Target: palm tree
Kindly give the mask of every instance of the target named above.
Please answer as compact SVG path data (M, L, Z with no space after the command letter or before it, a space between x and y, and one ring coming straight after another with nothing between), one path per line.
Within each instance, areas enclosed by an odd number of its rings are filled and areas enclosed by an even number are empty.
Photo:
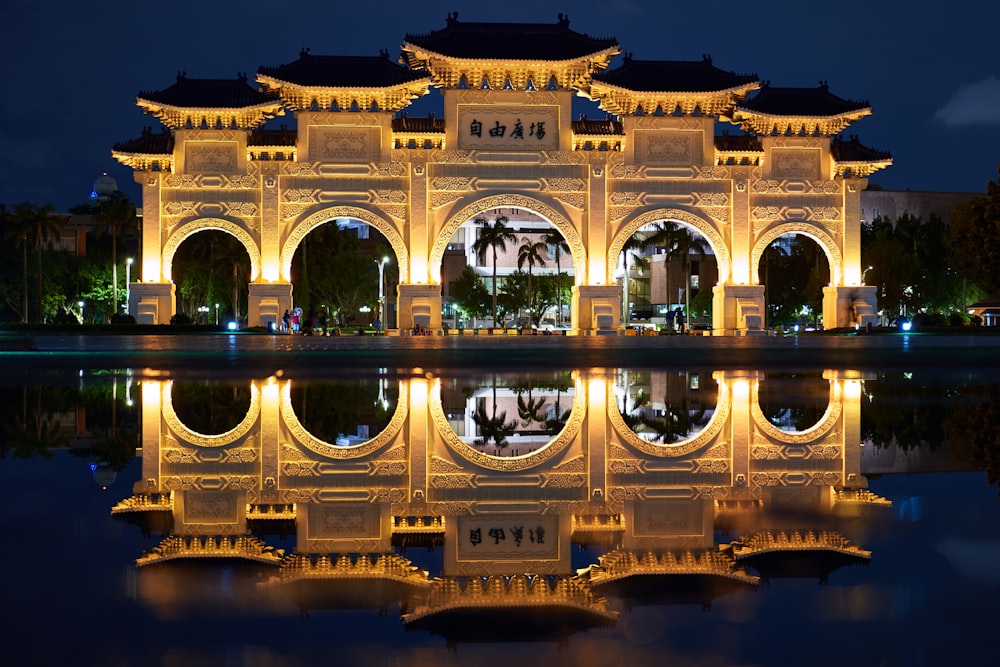
M627 239L623 245L622 252L624 255L624 264L625 272L623 288L624 289L623 300L623 321L626 328L628 327L631 295L630 290L630 275L629 256L632 251L644 249L648 248L648 241L638 234L634 234Z
M33 228L34 205L27 203L22 203L15 206L13 211L8 213L5 209L5 238L22 248L23 257L22 262L23 280L22 303L22 323L27 323L28 319L28 262L27 257L28 237Z
M534 294L532 290L532 268L537 265L545 265L545 259L543 255L547 248L546 244L542 241L533 242L526 236L522 238L522 244L519 248L517 265L520 270L526 263L528 267L528 303L529 317L535 318L531 316L532 307L534 300Z
M554 257L557 269L557 294L558 314L556 321L558 326L562 326L562 302L561 279L561 253L570 253L570 248L561 233L556 229L552 229L543 234L543 242L548 246L552 246L554 250Z
M691 255L696 254L702 262L712 249L704 237L682 226L678 231L678 242L676 248L678 254L683 258L685 273L685 316L688 320L688 326L690 326L690 300L691 266Z
M668 221L655 223L653 230L645 239L645 248L664 248L666 256L664 264L665 282L665 305L669 312L671 302L670 289L670 261L674 255L674 249L678 241L679 224Z
M119 298L117 278L117 258L118 236L132 227L137 221L135 206L124 193L117 192L99 204L98 209L98 218L112 234L112 281L113 287L112 292L113 304L112 313L117 315L119 307Z
M492 310L493 326L496 327L497 309L497 281L496 277L497 257L497 249L506 252L508 243L517 243L517 235L507 226L508 218L502 215L497 217L494 223L490 223L484 218L478 218L474 220L475 224L479 225L481 229L477 240L473 243L472 248L480 262L485 262L486 253L492 249L493 261Z
M36 209L33 221L37 259L38 272L37 279L37 313L39 322L44 319L42 285L42 246L50 242L56 240L60 237L63 225L59 219L53 216L54 207L49 204Z

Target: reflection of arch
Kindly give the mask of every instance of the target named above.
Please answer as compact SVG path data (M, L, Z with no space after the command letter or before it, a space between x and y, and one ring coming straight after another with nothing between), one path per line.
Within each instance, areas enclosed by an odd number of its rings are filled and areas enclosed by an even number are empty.
M179 226L166 242L163 249L163 277L166 282L171 280L172 259L181 243L194 234L199 232L212 230L225 232L237 238L247 251L250 261L250 282L255 281L260 274L261 258L256 240L239 224L219 218L202 218L185 223Z
M438 234L428 258L432 281L440 283L441 277L440 272L444 254L451 239L462 225L489 210L497 208L516 208L529 210L545 218L559 230L570 248L574 266L576 285L583 285L586 262L586 253L581 236L568 217L558 210L538 199L520 194L505 194L488 196L480 198L451 215L448 221Z
M400 387L397 407L386 428L373 438L356 446L344 447L328 443L317 438L304 428L294 411L291 400L291 380L284 384L281 393L281 419L295 440L308 449L324 457L336 459L352 459L366 456L380 449L391 441L400 430L408 414L408 393L405 387Z
M179 418L173 408L171 393L172 381L164 384L162 402L162 413L164 420L173 433L182 441L201 447L223 447L234 443L244 438L257 421L260 413L260 391L255 382L250 385L250 405L246 416L236 427L225 433L216 435L207 435L195 432L187 427Z
M283 279L290 280L292 259L298 246L309 232L325 223L341 218L349 218L359 220L377 229L386 239L394 252L398 265L400 280L409 275L409 258L406 243L394 226L378 213L367 209L355 206L331 206L315 212L296 223L285 240L281 249L280 270Z
M456 435L443 411L440 394L440 381L436 380L428 404L430 414L439 434L451 450L462 458L486 469L508 472L526 470L551 460L569 446L579 433L586 413L586 402L581 383L577 381L574 392L573 407L564 427L556 437L544 446L525 455L508 457L495 457L476 450L470 445L464 442Z
M831 285L839 285L843 271L843 259L841 251L836 241L816 224L808 222L789 222L774 226L760 236L753 247L751 254L751 279L754 284L759 284L758 275L760 262L766 248L775 240L785 234L799 234L809 237L819 245L826 255L830 266L831 276Z
M818 422L806 430L798 432L787 432L777 428L765 416L760 406L759 394L756 394L751 402L751 416L755 426L765 435L776 442L791 444L803 444L817 440L827 434L839 419L842 411L842 400L836 397L831 397L826 410Z
M712 443L720 433L728 419L731 408L731 396L726 382L718 382L718 401L712 418L703 430L691 438L667 445L660 445L641 438L627 425L619 411L612 385L608 385L607 413L612 429L624 443L641 452L660 458L682 456L698 450Z

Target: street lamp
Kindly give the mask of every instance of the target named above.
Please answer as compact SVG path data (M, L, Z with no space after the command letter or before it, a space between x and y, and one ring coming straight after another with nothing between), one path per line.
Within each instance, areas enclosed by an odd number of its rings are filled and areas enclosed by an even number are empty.
M378 306L378 311L376 314L376 319L381 323L384 317L385 297L384 274L384 269L385 265L390 259L386 256L378 260L374 260L379 269L379 283ZM377 328L376 334L381 327L381 326Z
M219 323L219 310L220 304L216 302L215 306L216 320L215 324L218 325Z
M133 258L126 258L126 294L125 313L126 315L130 314L130 272L131 266L133 262Z
M84 308L85 302L81 300L78 303L80 310L81 323L83 322L84 316Z

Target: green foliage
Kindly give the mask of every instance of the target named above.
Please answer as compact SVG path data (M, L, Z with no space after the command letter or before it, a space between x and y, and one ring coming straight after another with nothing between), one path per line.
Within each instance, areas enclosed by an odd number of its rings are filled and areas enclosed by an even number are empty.
M331 325L350 326L362 306L376 307L378 298L378 267L371 257L361 253L361 242L355 231L340 228L337 224L330 223L321 226L311 232L298 247L292 261L292 278L296 303L308 312L312 310L318 312L325 304L332 316Z
M450 285L450 292L456 306L463 314L467 318L479 319L485 317L491 312L490 295L481 279L471 267L466 267L456 280Z
M813 313L814 322L822 308L822 289L829 281L829 264L825 255L816 243L810 239L797 235L791 241L787 250L776 244L770 245L763 253L760 268L760 280L765 284L765 299L768 306L768 325L773 326L785 326L798 323L804 311Z
M498 250L506 252L508 243L517 243L517 236L507 225L508 219L504 216L498 216L492 224L484 218L478 218L474 221L480 228L478 237L471 246L480 262L485 262L488 251L492 253L493 278L492 285L493 306L492 311L495 327L501 320L498 308L497 272L496 271Z
M174 256L172 274L177 287L177 312L185 314L191 322L214 323L215 304L220 304L220 310L236 319L244 312L248 297L248 284L250 269L249 255L239 240L225 232L209 230L196 232L181 244ZM211 309L208 314L200 313L198 309L204 306Z
M985 471L990 485L1000 485L1000 433L996 426L1000 421L1000 387L994 384L978 386L974 388L964 388L958 396L962 399L947 415L944 428L949 440L951 449L957 458Z
M954 212L944 240L950 254L950 262L959 276L977 284L990 296L1000 295L1000 271L996 271L1000 263L1000 179L996 181L989 181L985 195L957 207Z

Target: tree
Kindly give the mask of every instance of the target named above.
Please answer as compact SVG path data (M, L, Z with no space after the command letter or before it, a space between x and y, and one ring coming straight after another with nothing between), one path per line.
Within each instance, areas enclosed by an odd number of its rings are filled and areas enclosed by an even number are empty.
M474 221L480 228L480 232L472 248L480 262L485 262L487 252L492 251L493 260L492 287L493 306L492 310L493 318L493 327L497 326L497 281L496 277L497 259L498 250L506 252L508 243L517 243L517 235L507 226L508 219L504 216L498 216L493 224L482 218L478 218Z
M471 317L475 327L475 320L486 316L490 311L490 295L481 279L471 267L467 267L450 286L450 293L456 305L467 317Z
M622 320L627 328L628 327L631 307L630 271L629 256L637 250L645 250L648 246L647 239L637 233L629 237L625 242L623 246L622 251L624 258L624 268L625 272L623 288L623 313Z
M571 251L569 246L562 234L556 229L551 229L544 234L543 241L546 245L552 247L557 271L557 286L558 304L557 302L558 314L556 320L557 325L561 326L563 323L562 307L561 270L561 255L564 253L570 253Z
M1000 272L996 271L1000 263L1000 179L988 182L985 195L957 207L952 215L951 223L945 235L945 242L951 256L951 263L959 275L977 284L991 296L1000 295Z
M98 205L97 217L111 234L112 240L112 296L113 300L111 314L118 314L120 299L117 278L117 253L119 236L130 230L137 225L137 219L135 206L126 195L120 192L116 192Z
M343 228L332 222L316 228L308 236L308 282L302 282L306 274L304 263L305 242L293 256L292 275L297 291L296 301L305 304L308 309L324 304L328 305L339 325L347 326L353 322L362 307L377 302L378 278L378 268L371 256L361 253L361 241L354 230Z
M527 236L522 238L522 244L518 250L518 258L517 265L519 270L523 268L525 264L528 266L528 299L527 308L531 314L534 301L532 287L532 268L537 265L542 266L546 263L543 254L547 248L546 243L539 241L532 242Z
M685 275L685 316L690 318L691 256L695 253L702 262L711 251L711 247L705 238L699 234L682 227L678 230L676 252L683 258Z
M20 247L22 251L22 296L21 321L26 324L29 320L28 263L28 251L29 237L35 228L35 219L37 215L37 208L32 204L25 202L15 206L14 210L6 215L5 226L5 236L7 240L12 241L16 247Z

